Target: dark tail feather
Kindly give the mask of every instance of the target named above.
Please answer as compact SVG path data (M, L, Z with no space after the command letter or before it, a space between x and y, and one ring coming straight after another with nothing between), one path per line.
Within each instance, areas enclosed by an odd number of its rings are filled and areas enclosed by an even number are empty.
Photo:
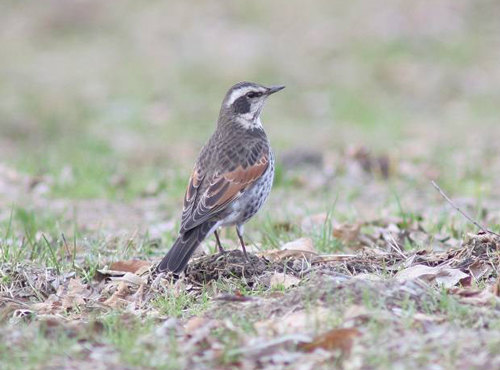
M217 223L213 222L206 222L198 226L179 235L172 247L157 267L158 272L170 271L176 274L182 273L185 269L192 255L198 246L205 238L211 229Z

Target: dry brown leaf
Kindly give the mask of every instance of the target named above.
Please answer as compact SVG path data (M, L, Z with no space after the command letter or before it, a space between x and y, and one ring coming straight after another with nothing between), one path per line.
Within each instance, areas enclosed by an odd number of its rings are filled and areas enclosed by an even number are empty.
M305 351L309 352L319 348L332 351L335 350L340 350L342 354L349 355L351 351L355 338L361 336L361 332L354 328L341 328L339 329L334 329L327 332L314 338L312 342L303 344L299 344L298 348Z
M476 281L480 279L484 276L488 276L491 271L493 270L490 264L477 260L469 266L469 270L472 276Z
M295 251L307 253L318 254L317 250L314 247L313 241L312 239L307 237L304 237L285 244L280 248L283 250Z
M275 272L271 277L270 282L270 284L271 288L279 286L283 286L285 289L299 284L301 280L298 278L294 276L288 274Z
M146 267L146 271L151 265L151 263L146 261L138 260L120 260L122 261L117 261L111 264L109 268L109 270L116 271L133 273L137 273L140 269L142 269Z
M361 223L351 224L343 223L341 224L337 224L333 226L333 236L338 239L339 239L344 243L348 245L357 244L359 241L360 232L361 228Z
M319 254L314 247L312 239L305 237L296 240L285 244L278 250L274 250L266 251L260 254L274 261L289 258L300 258L309 259Z
M73 278L69 281L67 291L68 296L69 295L84 295L88 293L88 286L84 284L82 284L81 280L77 278Z
M87 285L83 284L79 278L72 278L69 282L67 286L60 286L56 294L51 294L44 302L36 303L29 307L38 314L55 314L67 311L81 306L85 306L87 299L91 293Z
M33 304L30 307L30 309L39 314L54 314L60 311L61 307L61 303L59 297L55 294L53 294L48 297L46 301Z
M115 293L104 302L104 305L106 305L113 308L122 308L126 307L129 303L126 299L131 293L131 292L128 286L125 282L121 282L117 289Z
M89 295L88 287L82 283L79 279L74 278L69 281L67 290L67 294L63 297L62 302L62 306L65 310L85 305L85 298Z

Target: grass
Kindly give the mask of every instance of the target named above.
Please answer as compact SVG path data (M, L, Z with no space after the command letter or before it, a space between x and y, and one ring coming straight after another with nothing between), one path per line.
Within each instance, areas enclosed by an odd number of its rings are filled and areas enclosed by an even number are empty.
M30 345L13 352L2 344L0 351L0 362L4 369L14 369L20 366L27 369L36 369L51 365L55 366L53 359L61 355L71 357L74 363L98 361L102 364L110 365L114 362L127 366L146 366L153 369L176 369L180 364L176 351L175 337L168 335L160 340L167 346L161 350L152 347L143 337L151 336L155 329L154 322L141 321L129 316L117 314L103 316L102 320L93 322L80 329L71 331L63 327L53 328L42 323L35 329L28 326L21 327L23 339L30 340ZM108 349L103 354L96 354L94 358L85 360L89 349L97 350L104 347Z
M154 302L154 306L159 310L160 314L170 317L179 318L184 318L194 316L200 316L207 310L210 305L210 296L207 292L203 292L199 295L190 294L184 291L177 292L166 292L166 294L160 297Z

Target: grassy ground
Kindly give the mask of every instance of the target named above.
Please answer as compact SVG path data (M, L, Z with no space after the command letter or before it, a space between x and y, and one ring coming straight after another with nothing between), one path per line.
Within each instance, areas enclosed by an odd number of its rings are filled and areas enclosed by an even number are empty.
M291 5L287 1L242 3L210 2L167 4L163 2L97 1L69 3L54 0L33 5L10 1L0 4L0 335L0 368L5 369L124 369L240 368L473 369L492 369L500 366L500 323L498 274L500 241L493 236L475 235L479 231L451 208L429 184L434 179L469 214L495 231L500 231L500 151L497 138L500 133L500 33L496 1L452 1L408 3L403 1L365 2L318 1ZM185 279L175 282L150 270L175 239L187 177L199 148L212 132L221 100L228 87L240 80L285 84L288 88L268 102L262 119L278 157L276 182L267 205L245 230L255 257L253 266L246 265L236 251L225 257L216 256L213 238L202 245L203 255L193 262ZM223 232L223 243L230 249L238 247L233 229ZM307 252L283 252L286 243L293 242Z

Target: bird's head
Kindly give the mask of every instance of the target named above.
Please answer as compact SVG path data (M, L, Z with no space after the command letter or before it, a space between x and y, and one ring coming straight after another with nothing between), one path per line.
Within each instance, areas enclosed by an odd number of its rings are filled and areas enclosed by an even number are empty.
M249 128L256 126L260 126L260 115L265 102L270 95L283 89L286 86L280 85L267 87L251 82L240 82L231 87L224 98L221 109L221 117L224 116L224 118L236 121Z

